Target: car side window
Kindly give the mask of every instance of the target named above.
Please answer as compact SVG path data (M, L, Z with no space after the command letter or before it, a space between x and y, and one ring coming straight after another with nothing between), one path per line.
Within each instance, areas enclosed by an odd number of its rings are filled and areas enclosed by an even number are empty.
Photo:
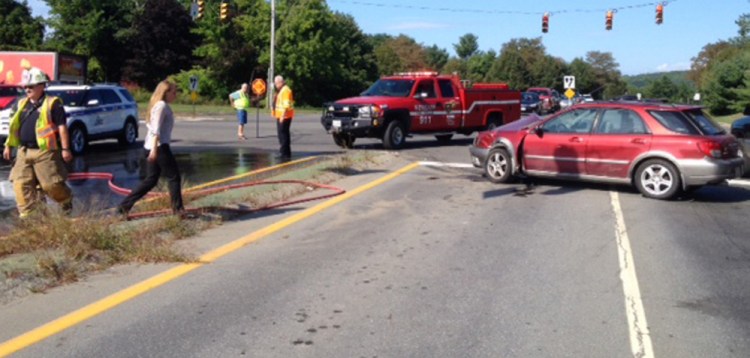
M134 98L132 96L127 90L123 89L119 89L118 91L122 97L126 99L127 102L135 102Z
M435 98L436 94L433 80L424 80L420 82L419 83L415 94L419 95L419 94L423 93L427 94L426 98Z
M87 90L86 93L85 99L83 104L87 106L90 102L94 100L98 101L98 105L102 105L103 104L103 100L101 97L100 91L96 90Z
M454 98L455 94L451 80L443 79L438 81L442 97L445 98Z
M661 125L674 132L682 134L695 135L701 135L697 128L693 125L687 117L680 112L676 111L648 111Z
M545 123L542 128L545 133L579 133L581 134L590 132L598 111L594 109L579 109L563 113L563 114L551 119Z
M643 121L639 115L633 111L622 109L613 109L611 110L606 110L602 116L595 132L601 134L646 134L648 131Z
M107 105L118 104L122 102L120 98L113 90L105 89L99 91L104 104Z

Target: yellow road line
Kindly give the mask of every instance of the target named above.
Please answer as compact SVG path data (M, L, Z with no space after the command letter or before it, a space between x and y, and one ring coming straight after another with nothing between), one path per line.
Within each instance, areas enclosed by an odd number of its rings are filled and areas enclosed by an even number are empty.
M364 192L396 178L418 167L420 163L413 163L394 172L339 196L333 198L261 229L202 255L197 263L182 264L122 290L16 337L0 344L0 357L4 357L27 347L84 321L102 313L140 295L178 278L202 266L280 230Z

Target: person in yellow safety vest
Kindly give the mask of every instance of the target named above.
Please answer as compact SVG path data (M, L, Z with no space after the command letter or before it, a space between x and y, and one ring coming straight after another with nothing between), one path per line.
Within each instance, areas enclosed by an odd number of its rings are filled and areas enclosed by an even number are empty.
M290 128L294 113L294 103L292 90L285 83L283 76L276 76L274 79L274 84L278 92L273 102L273 106L272 111L273 117L277 119L277 133L280 146L280 154L282 159L290 159L291 155L290 140L291 142L290 132Z
M249 109L251 105L247 83L243 83L240 90L234 92L229 95L230 102L237 111L238 125L238 130L237 135L240 140L247 140L244 134L244 127L247 123L247 109Z
M61 98L45 94L45 87L50 78L38 68L31 68L24 71L20 85L26 91L26 97L18 102L17 108L10 121L8 138L5 143L3 158L10 161L12 157L12 148L17 148L16 158L10 173L9 179L13 184L20 218L26 218L36 209L42 197L38 189L39 186L44 193L60 204L64 213L70 214L72 207L72 193L66 182L68 174L64 162L70 162L73 158L71 151L64 107Z

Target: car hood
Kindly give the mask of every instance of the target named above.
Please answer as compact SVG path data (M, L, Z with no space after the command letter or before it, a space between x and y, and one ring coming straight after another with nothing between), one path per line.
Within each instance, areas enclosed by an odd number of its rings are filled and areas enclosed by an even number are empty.
M335 102L335 104L340 105L353 105L376 104L387 104L396 103L408 100L408 97L398 97L376 96L361 96L357 97L354 97L342 99Z
M544 119L534 114L532 114L519 120L506 124L502 126L497 129L498 131L509 132L513 132L524 131L543 121Z

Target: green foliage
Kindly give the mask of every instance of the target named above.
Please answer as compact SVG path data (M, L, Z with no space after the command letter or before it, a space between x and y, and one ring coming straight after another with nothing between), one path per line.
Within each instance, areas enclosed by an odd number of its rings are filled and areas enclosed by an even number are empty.
M428 66L428 58L427 51L413 39L405 35L400 35L396 37L388 37L380 41L379 45L374 49L374 53L377 66L377 71L379 74L390 75L397 72L416 71L425 70Z
M424 48L427 64L433 71L441 72L443 68L447 63L450 57L448 52L444 49L440 48L436 45Z
M459 38L459 44L454 44L454 48L459 58L465 60L477 53L479 47L478 42L477 36L471 33L467 33Z
M159 81L192 65L192 53L198 38L191 33L193 22L186 9L175 0L146 0L143 13L137 17L133 26L133 33L128 40L129 57L126 61L126 66L124 70L124 78L147 88L154 88Z
M14 0L0 0L0 34L0 50L35 50L40 48L44 34L44 27L42 18L33 18L30 10L25 0L23 3Z
M741 92L736 91L745 85L747 78L744 76L750 67L750 52L746 52L741 56L737 56L728 60L716 64L711 67L704 77L703 95L705 103L712 113L717 114L728 114L732 111L742 107L740 98Z
M212 71L204 68L194 68L190 70L182 71L172 77L180 90L180 95L177 102L184 103L190 103L190 77L195 76L199 78L198 104L215 103L222 100L226 103L226 99L231 89L227 89L226 84L220 82Z
M289 82L295 94L295 101L299 104L320 105L325 101L350 96L364 89L368 83L377 78L376 67L370 44L351 16L331 12L323 0L300 0L288 10L286 17L279 30L278 41L277 74L283 75Z

